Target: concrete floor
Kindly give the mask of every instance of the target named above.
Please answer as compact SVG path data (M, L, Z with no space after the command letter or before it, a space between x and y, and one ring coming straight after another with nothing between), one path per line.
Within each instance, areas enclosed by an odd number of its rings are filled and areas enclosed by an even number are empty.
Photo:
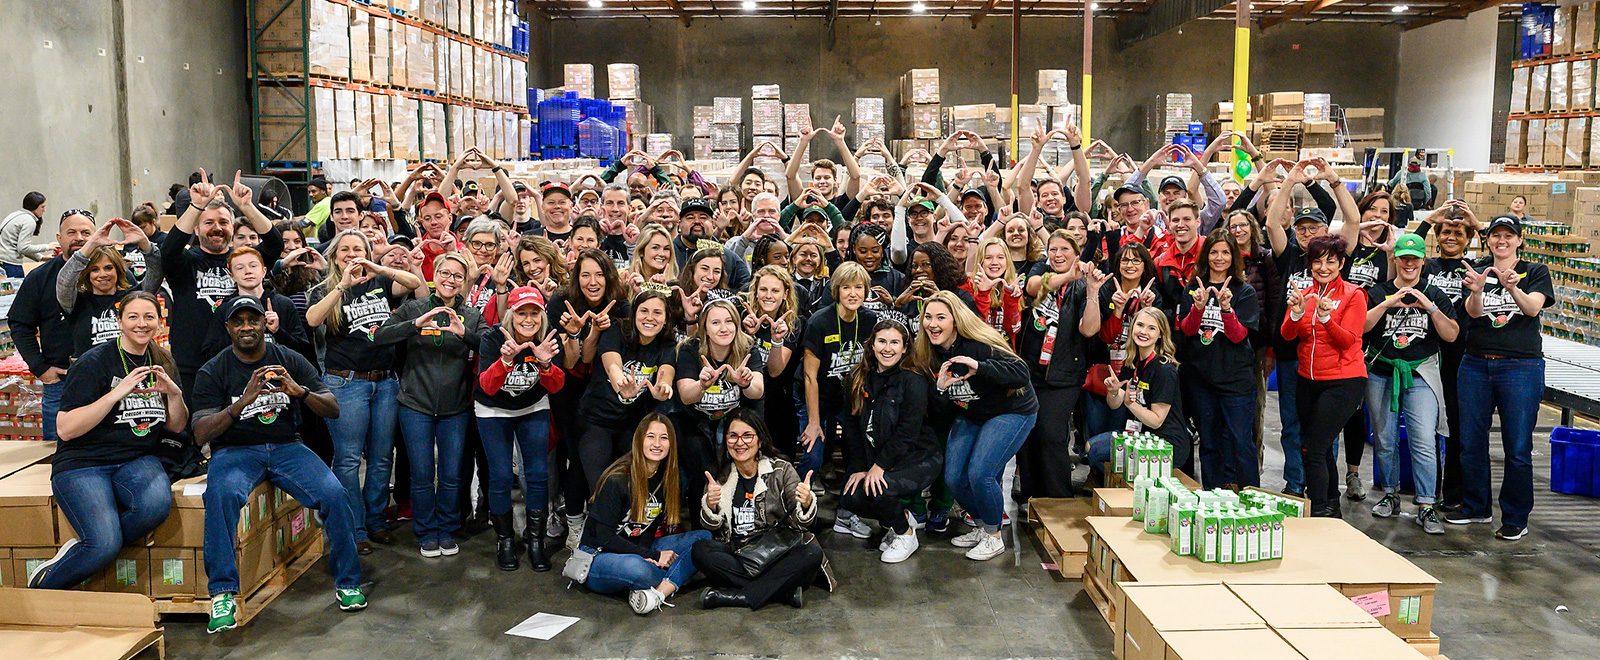
M859 540L829 533L824 540L843 587L833 594L808 589L804 611L774 604L758 612L698 609L698 584L676 599L676 606L646 618L632 614L624 600L567 588L559 573L502 573L493 567L491 535L466 540L456 557L425 560L408 544L382 548L362 561L372 607L352 615L336 610L324 564L309 572L246 628L214 636L205 635L203 619L167 620L167 647L173 658L442 657L617 657L694 656L759 657L1110 657L1111 636L1077 583L1044 571L1026 525L1007 527L1012 552L985 563L968 561L946 541L923 536L923 549L905 563L885 567ZM1373 519L1364 505L1346 504L1346 519L1442 580L1435 606L1434 630L1450 658L1593 657L1600 630L1600 512L1595 500L1549 493L1547 430L1556 420L1547 410L1536 445L1536 504L1527 538L1513 544L1494 540L1491 525L1452 526L1442 538L1425 535L1409 518ZM507 636L503 632L537 611L582 618L549 642ZM1269 451L1266 486L1281 486L1281 451ZM1371 453L1367 452L1362 479L1370 485Z

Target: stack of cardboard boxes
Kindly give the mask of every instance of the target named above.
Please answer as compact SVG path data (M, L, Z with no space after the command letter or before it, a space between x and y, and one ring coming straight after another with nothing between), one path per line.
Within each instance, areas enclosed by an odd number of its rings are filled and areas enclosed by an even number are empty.
M692 156L696 159L713 159L712 131L714 116L714 107L707 105L695 105L692 111Z
M854 99L852 115L854 141L852 143L858 147L872 140L884 140L886 136L885 100L880 97L858 97ZM861 166L883 171L887 168L887 161L875 152L860 161Z
M641 100L641 78L638 65L630 63L613 63L607 65L608 97L613 104L621 106L625 109L625 119L630 141L630 148L645 149L647 136L654 131L654 121L653 108ZM659 154L663 151L651 151L652 154Z
M901 131L904 137L914 139L936 139L942 137L941 122L941 104L939 70L935 68L910 70L900 78L900 89Z
M792 157L797 157L802 148L801 141L801 132L814 128L810 111L810 103L799 103L797 104L783 104L784 141L782 146L785 152ZM830 123L826 128L832 128Z
M713 101L710 131L711 158L735 162L741 159L742 152L743 99L739 97L715 97Z
M1285 659L1358 657L1423 658L1423 654L1383 629L1373 615L1326 585L1316 584L1231 584L1133 585L1125 586L1126 614L1115 630L1114 656L1123 660L1166 660L1170 658L1238 657Z

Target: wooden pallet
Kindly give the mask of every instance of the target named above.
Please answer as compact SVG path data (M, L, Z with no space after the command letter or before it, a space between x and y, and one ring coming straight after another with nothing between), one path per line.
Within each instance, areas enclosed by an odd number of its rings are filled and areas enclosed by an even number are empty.
M1087 571L1081 579L1084 591L1087 595L1108 627L1115 629L1115 614L1114 607L1110 600L1109 596Z
M1035 498L1028 508L1028 521L1034 525L1036 536L1063 578L1076 579L1083 576L1088 557L1085 526L1081 520L1093 512L1081 498L1070 498L1063 500L1052 500L1044 498ZM1058 535L1074 535L1076 538L1058 538ZM1042 512L1040 504L1046 504Z
M1423 655L1428 656L1440 656L1440 638L1430 632L1430 636L1421 638L1401 638L1411 647Z
M240 626L246 625L297 580L302 576L324 556L323 538L319 533L300 555L286 564L277 566L271 574L246 597L238 600L238 622ZM191 596L155 600L156 611L160 616L210 615L210 600Z

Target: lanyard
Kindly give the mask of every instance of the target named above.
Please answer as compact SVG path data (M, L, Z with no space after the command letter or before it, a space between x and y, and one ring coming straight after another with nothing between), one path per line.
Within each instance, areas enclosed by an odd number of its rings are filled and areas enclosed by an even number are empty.
M120 345L120 339L116 340L119 356L124 372L125 377L130 374L132 369L129 365L129 359L127 355ZM155 385L155 378L152 374L146 383L146 387L153 388ZM134 366L140 366L136 362Z
M836 310L836 334L841 338L841 350L842 348L842 318L840 313L843 309L841 304ZM858 309L856 321L853 326L852 343L859 346L859 340L860 318Z

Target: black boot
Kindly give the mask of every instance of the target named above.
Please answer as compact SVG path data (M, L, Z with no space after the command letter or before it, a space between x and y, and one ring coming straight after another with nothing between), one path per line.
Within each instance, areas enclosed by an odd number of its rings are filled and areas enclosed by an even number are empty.
M546 554L545 533L547 522L546 512L542 510L525 510L525 519L524 542L527 546L527 552L531 569L537 572L546 572L551 570L551 564Z
M514 571L518 569L520 564L518 554L517 542L515 537L512 514L508 512L504 514L495 514L490 516L490 520L495 533L497 542L496 559L498 568L504 571Z
M803 597L803 587L796 587L786 600L786 603L792 607L797 608L803 608L804 604Z
M488 509L486 493L480 490L480 496L477 503L463 523L462 528L465 536L473 536L491 527L493 523ZM510 519L510 514L506 515Z
M703 592L701 602L703 608L708 609L723 607L749 607L749 601L745 593L741 590L726 590L712 587L708 587Z

